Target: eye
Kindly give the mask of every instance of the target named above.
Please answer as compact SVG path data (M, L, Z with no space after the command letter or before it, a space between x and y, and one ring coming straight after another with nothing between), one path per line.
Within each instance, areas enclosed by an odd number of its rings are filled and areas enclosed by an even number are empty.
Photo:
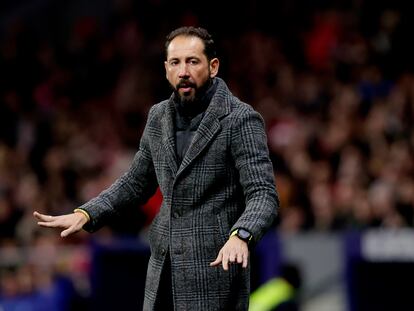
M176 66L178 63L178 61L176 60L172 60L169 62L170 66Z
M199 61L195 59L191 59L193 60L190 60L190 64L192 65L196 65L200 62Z

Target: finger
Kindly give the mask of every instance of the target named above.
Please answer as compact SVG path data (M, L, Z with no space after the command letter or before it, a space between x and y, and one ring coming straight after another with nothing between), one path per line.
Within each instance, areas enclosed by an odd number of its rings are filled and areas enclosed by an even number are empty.
M222 260L222 252L220 251L216 259L214 259L216 260L212 262L211 261L210 266L216 266L220 264Z
M236 260L236 253L232 252L231 254L230 252L229 258L229 262L234 263Z
M36 218L42 221L51 221L53 220L53 216L41 214L35 211L33 214Z
M237 263L239 263L239 264L243 262L243 256L244 258L243 253L238 253L237 256Z
M248 259L249 255L248 250L243 256L243 261L242 266L243 268L247 268L248 263Z
M54 228L54 227L58 227L59 226L55 223L53 222L47 222L41 221L37 223L39 225L43 227Z
M223 254L222 262L222 266L225 271L229 270L228 269L228 264L229 258L228 254Z

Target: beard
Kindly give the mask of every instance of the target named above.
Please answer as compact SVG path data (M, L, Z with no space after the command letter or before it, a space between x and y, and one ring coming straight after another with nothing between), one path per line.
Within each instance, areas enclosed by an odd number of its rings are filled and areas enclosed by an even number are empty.
M188 79L181 79L174 88L172 85L176 98L179 98L181 103L185 105L191 104L200 100L205 94L208 89L211 85L213 79L209 77L202 85L198 86L195 83ZM187 92L181 93L179 91L180 88L191 88L191 90Z

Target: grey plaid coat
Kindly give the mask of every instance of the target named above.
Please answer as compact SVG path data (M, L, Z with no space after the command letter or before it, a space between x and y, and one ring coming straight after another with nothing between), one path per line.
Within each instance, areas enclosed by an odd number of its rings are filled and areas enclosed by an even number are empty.
M153 194L159 184L163 197L163 202L160 211L151 225L149 235L151 254L148 266L145 295L144 310L154 310L155 300L163 297L156 295L166 254L170 253L173 297L175 310L248 310L249 282L249 268L244 269L239 265L231 265L228 272L219 267L210 267L209 263L213 261L228 238L231 231L237 228L245 228L253 234L253 244L259 240L272 223L277 213L278 199L274 182L272 165L269 157L263 121L260 115L249 106L232 95L223 80L217 78L219 83L204 117L180 166L176 163L174 120L175 109L172 98L154 105L150 111L139 149L128 172L121 177L108 189L81 207L91 215L91 221L85 229L92 232L102 226L114 213L118 213L125 203L143 203Z

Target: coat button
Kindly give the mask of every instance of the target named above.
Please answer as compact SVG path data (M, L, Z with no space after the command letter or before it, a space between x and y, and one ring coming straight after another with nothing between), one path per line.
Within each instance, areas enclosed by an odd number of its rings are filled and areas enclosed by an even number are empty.
M166 253L166 249L165 248L161 248L161 255L165 255Z
M176 212L173 213L173 217L175 218L179 218L180 217L180 213L176 211Z

